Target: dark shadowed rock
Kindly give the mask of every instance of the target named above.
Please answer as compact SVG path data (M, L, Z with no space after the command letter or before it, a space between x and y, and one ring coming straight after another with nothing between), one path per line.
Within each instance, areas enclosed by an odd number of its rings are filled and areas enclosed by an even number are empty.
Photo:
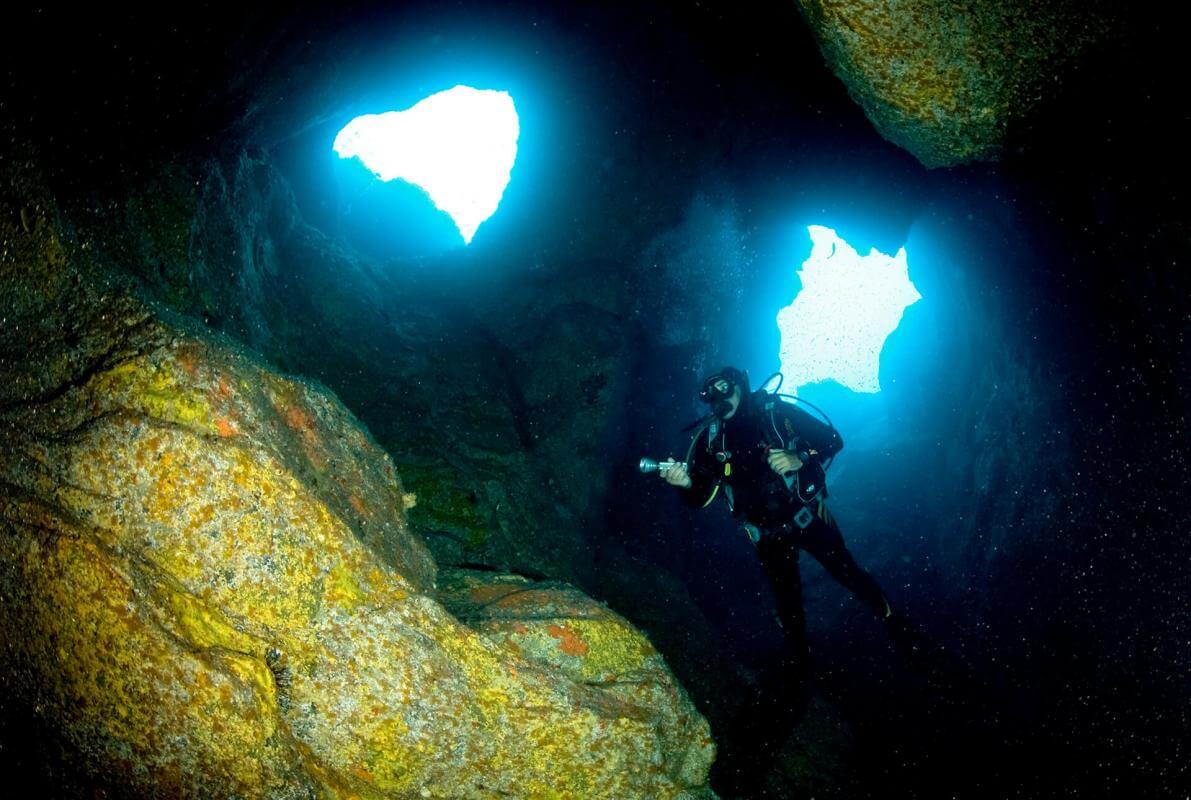
M1023 118L1050 89L1068 65L1106 30L1107 22L1097 9L1081 3L983 0L961 4L931 0L899 0L892 2L797 0L817 39L826 60L883 137L913 153L928 168L999 158L1010 125Z

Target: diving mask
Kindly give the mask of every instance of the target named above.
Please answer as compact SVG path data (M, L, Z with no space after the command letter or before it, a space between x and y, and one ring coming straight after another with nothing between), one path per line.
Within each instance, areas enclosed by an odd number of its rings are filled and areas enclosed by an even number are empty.
M735 382L721 375L715 375L706 380L700 392L700 399L712 407L713 413L722 418L734 409L731 400L736 388Z

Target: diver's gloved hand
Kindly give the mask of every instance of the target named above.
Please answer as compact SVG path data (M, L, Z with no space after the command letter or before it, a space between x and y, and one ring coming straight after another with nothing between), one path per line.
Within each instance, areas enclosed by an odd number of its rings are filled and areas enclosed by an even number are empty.
M803 466L803 462L798 453L792 450L774 449L770 449L767 456L769 465L773 471L782 476L795 472Z
M663 468L659 471L661 478L671 485L681 488L689 489L692 485L692 481L689 475L687 465L683 462L676 462L671 466ZM671 456L669 461L676 461Z

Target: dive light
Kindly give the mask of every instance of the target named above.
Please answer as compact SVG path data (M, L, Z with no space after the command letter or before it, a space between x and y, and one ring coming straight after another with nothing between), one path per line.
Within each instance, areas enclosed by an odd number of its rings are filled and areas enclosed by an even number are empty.
M674 460L659 461L649 458L641 458L639 465L640 472L644 474L649 474L657 472L664 469L667 469L682 463Z

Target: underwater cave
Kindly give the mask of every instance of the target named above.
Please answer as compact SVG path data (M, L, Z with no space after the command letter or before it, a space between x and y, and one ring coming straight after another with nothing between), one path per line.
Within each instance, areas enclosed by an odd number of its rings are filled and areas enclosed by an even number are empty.
M1171 11L1059 0L556 3L461 1L268 5L184 4L152 11L27 5L7 12L0 43L0 764L10 796L36 798L527 798L1186 798L1191 792L1191 522L1188 467L1191 121L1180 28Z

